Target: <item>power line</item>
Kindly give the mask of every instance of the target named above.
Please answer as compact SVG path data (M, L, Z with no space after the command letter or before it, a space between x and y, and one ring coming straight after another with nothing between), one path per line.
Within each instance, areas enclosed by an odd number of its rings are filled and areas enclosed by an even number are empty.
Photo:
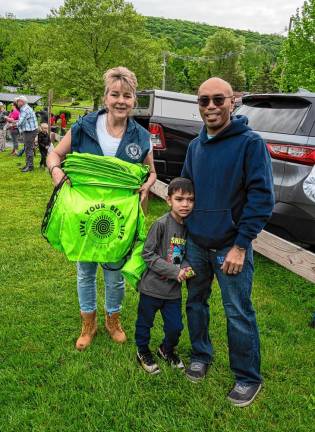
M165 57L171 57L183 60L190 61L196 61L205 62L216 61L225 59L241 54L240 50L235 52L230 51L220 56L207 57L203 56L198 56L180 55L175 53L169 52L165 52Z
M240 51L236 51L234 52L230 51L220 56L216 56L210 57L201 56L197 57L198 56L180 55L175 53L164 51L163 54L163 61L162 65L163 69L162 88L165 91L166 75L167 57L171 57L182 60L187 61L194 61L203 62L207 63L220 60L224 60L238 55L242 53Z

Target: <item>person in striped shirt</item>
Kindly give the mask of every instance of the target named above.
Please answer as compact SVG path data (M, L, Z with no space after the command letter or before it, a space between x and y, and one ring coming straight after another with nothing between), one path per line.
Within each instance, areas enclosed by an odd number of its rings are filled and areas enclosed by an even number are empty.
M34 157L34 141L38 131L38 125L36 116L32 108L28 104L27 98L23 95L16 97L17 104L20 109L20 115L19 119L15 124L16 126L23 135L23 139L25 148L26 164L20 171L25 172L33 171L34 167L33 161ZM10 122L15 122L11 118L6 120Z

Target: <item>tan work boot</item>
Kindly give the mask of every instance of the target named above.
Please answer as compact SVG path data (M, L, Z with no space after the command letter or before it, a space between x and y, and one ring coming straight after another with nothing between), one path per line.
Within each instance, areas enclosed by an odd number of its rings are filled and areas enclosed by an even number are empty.
M80 350L81 351L88 347L91 343L97 331L97 326L96 311L90 313L82 312L81 310L82 327L81 334L76 343L76 349Z
M108 332L113 340L118 343L123 343L127 341L126 335L120 324L120 312L112 313L110 316L106 311L105 314L105 328Z

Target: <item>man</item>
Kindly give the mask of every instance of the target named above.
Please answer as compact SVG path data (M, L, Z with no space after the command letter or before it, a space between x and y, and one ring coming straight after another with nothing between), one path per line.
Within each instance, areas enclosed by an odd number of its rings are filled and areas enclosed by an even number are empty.
M218 78L210 78L199 87L198 98L199 108L204 124L199 136L190 143L181 175L192 180L195 188L195 208L187 219L188 234L187 245L187 259L197 275L187 282L188 296L186 308L192 351L191 362L186 371L186 377L195 383L204 378L213 356L213 350L208 330L209 324L209 308L208 301L211 291L211 284L215 274L220 286L227 322L227 326L230 366L235 376L236 382L228 397L233 404L239 407L249 405L261 389L259 337L255 314L251 301L253 266L253 255L251 242L262 229L270 216L274 204L272 174L269 154L261 137L247 126L247 118L243 116L230 117L234 107L234 96L230 84Z
M5 127L6 121L6 117L8 113L5 111L5 107L3 103L1 101L0 103L0 152L4 151L5 150L6 140L6 132Z
M34 142L37 132L38 125L35 113L32 109L27 103L27 98L22 95L16 98L17 105L20 109L20 115L19 120L15 123L20 132L23 133L24 148L25 148L26 163L25 167L20 171L25 172L33 171L34 167L33 163L34 155ZM14 119L6 119L10 122L14 122Z

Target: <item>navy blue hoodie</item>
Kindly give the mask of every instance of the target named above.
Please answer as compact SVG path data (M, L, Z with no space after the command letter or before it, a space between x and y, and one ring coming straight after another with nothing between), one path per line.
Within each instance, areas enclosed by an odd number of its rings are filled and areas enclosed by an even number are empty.
M264 141L261 137L247 126L247 118L243 116L235 116L227 127L217 135L209 139L205 125L199 135L190 143L182 172L183 177L189 178L193 181L195 190L195 207L186 221L189 234L196 243L202 247L218 249L235 244L243 248L247 248L251 242L263 228L271 214L274 204L272 169L270 157Z

